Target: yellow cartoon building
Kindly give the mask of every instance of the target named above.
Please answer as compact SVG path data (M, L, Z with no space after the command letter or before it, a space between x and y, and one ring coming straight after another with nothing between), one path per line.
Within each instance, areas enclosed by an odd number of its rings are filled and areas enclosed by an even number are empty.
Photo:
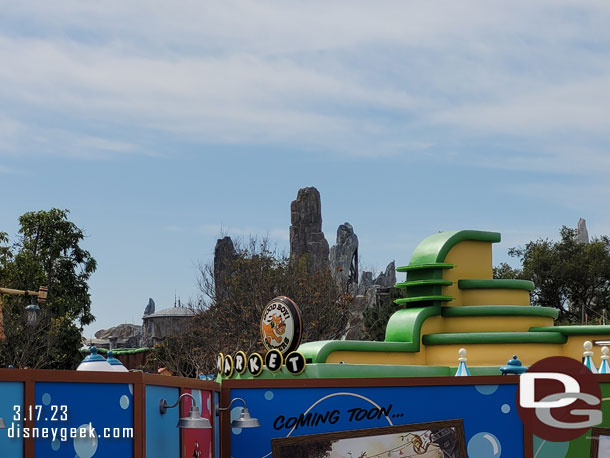
M468 366L479 374L498 374L498 368L516 353L526 366L548 356L565 356L581 360L584 341L600 342L609 339L610 326L553 326L559 312L554 308L531 306L529 293L534 289L534 284L527 280L492 279L492 244L500 241L501 233L472 230L435 233L423 240L416 248L408 265L396 269L406 273L406 281L395 285L405 291L404 297L395 301L406 308L396 311L388 322L384 342L349 341L325 341L302 344L299 349L312 363L338 363L380 365L418 366L428 374L433 367L455 367L460 347L468 349ZM601 355L600 346L594 346L596 361Z

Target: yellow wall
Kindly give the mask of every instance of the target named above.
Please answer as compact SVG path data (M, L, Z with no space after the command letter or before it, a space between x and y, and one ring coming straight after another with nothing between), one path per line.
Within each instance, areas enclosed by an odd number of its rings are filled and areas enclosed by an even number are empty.
M580 360L582 359L584 350L583 345L585 341L590 341L593 343L597 340L601 340L606 341L610 340L610 336L606 335L591 335L589 336L572 336L568 337L568 340L564 347L564 352L563 356L571 357ZM599 367L601 363L601 346L593 345L592 351L594 352L593 358L597 367Z
M463 279L492 279L492 245L490 242L468 241L464 241L455 245L449 252L444 262L454 264L454 268L445 270L442 277L447 280L453 281L454 285L443 287L443 294L454 297L454 300L447 303L448 306L471 305L462 302L462 291L458 289L458 280Z
M489 317L485 316L475 317L447 317L435 316L427 319L423 324L421 335L440 333L471 332L527 332L533 326L540 327L553 325L553 319L549 317L515 316L495 316Z
M504 366L513 355L517 355L524 365L528 366L541 359L546 357L562 355L562 344L520 344L510 343L508 344L478 344L456 345L438 345L425 347L424 351L426 354L426 363L430 365L442 365L457 366L458 352L461 347L467 349L467 365L476 366Z
M355 364L419 365L442 366L458 366L458 352L460 348L467 348L467 364L471 366L503 366L516 354L525 366L530 366L543 358L554 356L566 356L581 361L583 352L583 343L587 340L607 340L608 336L601 336L574 336L569 338L567 344L517 344L513 343L501 344L475 344L422 346L420 352L412 353L339 351L331 353L327 359L327 363L338 363L342 361L346 363ZM601 363L601 346L593 346L593 361L598 368Z
M470 289L461 291L462 305L517 305L530 306L530 300L529 291L525 290L503 289ZM454 301L450 301L447 305L452 305Z

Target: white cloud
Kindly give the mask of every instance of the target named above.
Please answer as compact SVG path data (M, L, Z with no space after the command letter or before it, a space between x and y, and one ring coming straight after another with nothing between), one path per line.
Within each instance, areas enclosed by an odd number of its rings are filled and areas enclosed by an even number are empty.
M5 30L0 29L0 102L5 107L6 119L0 118L0 152L24 143L25 136L49 140L49 153L93 157L146 151L137 138L127 141L113 133L121 127L165 134L173 138L215 143L286 144L356 156L417 155L432 148L455 151L456 159L477 162L478 156L469 152L471 143L499 134L526 144L524 155L490 164L497 167L546 169L550 158L556 171L571 171L569 155L559 151L564 144L590 157L588 171L608 167L604 151L594 151L610 140L606 127L610 114L610 66L606 65L610 41L608 4L599 1L483 2L333 2L257 1L195 2L96 2L65 1L16 3L5 8ZM80 147L67 152L61 138L71 136L80 139ZM49 119L42 127L22 113L40 112ZM57 119L70 128L54 126Z

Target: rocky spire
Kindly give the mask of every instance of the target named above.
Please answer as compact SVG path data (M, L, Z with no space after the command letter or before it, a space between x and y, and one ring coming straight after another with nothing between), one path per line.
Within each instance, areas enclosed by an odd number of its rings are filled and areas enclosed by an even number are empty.
M374 284L379 286L383 288L388 288L393 287L396 283L396 271L395 262L393 261L386 266L385 272L380 273L376 279L374 280Z
M321 201L319 191L314 187L307 187L299 190L297 197L291 204L290 249L290 254L291 262L297 262L302 256L307 255L308 270L311 272L329 268L329 245L323 234L322 230Z
M227 236L217 240L214 253L214 264L213 268L214 272L214 282L216 299L223 298L227 291L227 287L234 269L233 264L237 254L231 238Z
M586 220L582 218L580 218L578 222L578 224L576 234L576 238L577 242L582 243L589 243L589 238L587 229L586 224Z
M348 221L338 227L337 232L336 244L330 250L330 269L338 284L343 285L347 285L350 278L350 267L352 266L355 256L356 269L355 274L357 280L352 283L356 283L358 279L357 263L358 238L354 231L352 225Z
M148 315L156 313L155 312L155 303L153 299L151 298L149 298L149 300L144 312L144 315Z

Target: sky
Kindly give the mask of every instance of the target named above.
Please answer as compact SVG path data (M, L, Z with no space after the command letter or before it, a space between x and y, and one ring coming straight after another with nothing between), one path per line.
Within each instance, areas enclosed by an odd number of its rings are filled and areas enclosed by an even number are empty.
M418 242L440 230L475 229L501 231L503 240L494 247L494 262L509 261L507 249L538 238L557 238L561 225L575 227L580 217L586 218L590 236L610 234L610 179L610 3L602 0L478 1L232 1L34 1L2 3L0 25L0 229L15 237L20 214L57 207L70 210L70 219L88 234L83 245L99 263L90 283L95 323L84 330L90 338L96 330L127 322L139 323L150 296L159 310L173 305L175 295L185 302L197 295L196 264L210 262L218 236L267 235L282 250L287 250L291 202L301 187L315 186L321 193L324 234L332 246L339 223L350 222L359 238L362 267L382 271L390 260L405 266Z

